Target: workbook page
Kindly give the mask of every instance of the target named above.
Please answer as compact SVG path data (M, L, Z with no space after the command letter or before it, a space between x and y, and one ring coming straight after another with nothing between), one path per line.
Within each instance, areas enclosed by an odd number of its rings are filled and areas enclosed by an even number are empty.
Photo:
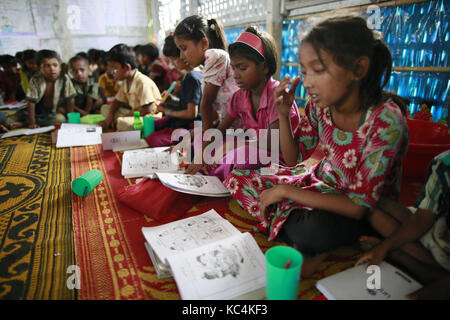
M196 300L203 299L214 300L219 299L224 300L233 299L252 292L258 293L259 297L252 297L261 299L264 295L265 280L266 276L264 255L254 239L249 233L245 233L181 253L167 258L182 299L189 300Z
M241 233L231 223L224 219L213 209L203 214L155 227L143 227L142 231L146 240L162 262L167 263L167 257L207 244Z

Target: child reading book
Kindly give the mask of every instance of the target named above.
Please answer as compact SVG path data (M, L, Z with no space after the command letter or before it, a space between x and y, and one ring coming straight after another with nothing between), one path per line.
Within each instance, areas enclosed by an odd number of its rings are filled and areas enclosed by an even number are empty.
M224 145L225 156L216 164L208 167L203 166L208 174L214 175L224 180L233 169L256 169L262 166L256 141L262 131L267 131L261 139L267 139L265 153L273 152L278 160L279 155L278 150L270 150L271 142L271 131L279 128L278 112L275 106L274 90L280 83L272 78L277 69L277 53L274 40L268 33L260 31L253 27L249 27L240 35L236 41L229 46L229 52L235 81L240 89L233 94L231 101L227 108L225 116L217 128L224 134L237 118L241 124L243 130L254 130L255 137L250 137L255 143L251 144L248 140L240 141L241 146L227 150L228 146ZM293 101L289 114L292 129L296 132L300 121L297 105ZM186 173L195 174L203 165L193 164L188 166ZM255 159L254 163L250 164L251 157ZM245 159L239 155L245 155Z
M387 195L394 197L398 195L402 160L408 146L408 134L405 106L397 103L398 99L383 93L382 88L389 80L392 63L392 58L386 45L368 28L365 20L360 17L346 16L326 19L318 24L302 39L300 47L300 62L304 86L310 98L297 135L293 132L289 118L296 88L300 81L299 77L292 80L286 76L275 90L275 102L279 115L281 151L285 162L289 167L279 166L272 167L273 175L265 175L259 170L234 170L224 182L232 195L244 209L259 220L258 230L269 233L269 240L279 238L297 247L305 257L301 275L309 276L331 251L340 246L355 242L360 235L371 229L363 216L377 204L380 197ZM303 163L314 151L320 141L325 156L316 165L309 167Z
M180 50L176 47L173 35L169 35L165 40L163 51L164 55L168 57L172 64L178 69L182 76L179 86L179 102L178 106L170 96L166 103L158 104L158 110L164 113L166 116L160 119L155 119L155 132L149 135L146 139L147 143L151 147L167 146L176 143L171 138L173 131L177 129L188 129L192 128L194 119L198 118L198 105L201 99L201 81L203 76L202 72L193 69L190 65L185 63L180 57Z

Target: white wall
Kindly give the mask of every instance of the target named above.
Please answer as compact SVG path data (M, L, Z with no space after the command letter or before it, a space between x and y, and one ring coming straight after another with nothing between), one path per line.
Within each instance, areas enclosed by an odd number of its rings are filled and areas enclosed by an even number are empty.
M44 49L52 49L60 53L65 61L79 51L86 51L91 48L108 50L117 43L125 43L131 46L138 44L146 44L149 40L149 4L151 0L4 0L0 1L0 54L14 54L18 51L22 51L29 48L37 50Z

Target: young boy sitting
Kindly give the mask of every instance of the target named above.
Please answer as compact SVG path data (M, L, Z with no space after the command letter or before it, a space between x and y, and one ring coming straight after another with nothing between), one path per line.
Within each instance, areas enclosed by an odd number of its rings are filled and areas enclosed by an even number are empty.
M16 101L24 99L24 93L22 89L20 77L19 69L17 68L18 62L16 58L10 55L2 55L0 62L4 70L5 71L0 71L0 89L6 94L3 98L4 102L11 101Z
M178 128L189 129L193 127L193 121L200 118L198 114L198 106L200 102L202 94L201 87L201 81L203 76L202 72L194 70L180 58L180 51L175 44L173 34L166 37L163 49L164 54L181 74L181 81L179 87L179 105L171 101L173 96L167 99L166 103L158 105L158 110L165 113L165 117L155 120L155 127L156 131L148 136L146 140L150 147L156 147L172 145L177 142L171 139L172 132Z
M37 52L35 50L29 49L24 51L23 51L21 55L21 61L19 61L21 65L20 75L22 88L24 92L26 92L28 88L29 81L34 74L39 71L39 69L36 63L36 56Z
M450 149L434 157L429 167L425 184L414 207L407 208L389 200L382 200L369 218L371 224L385 239L381 240L377 238L365 236L360 239L362 248L370 250L358 260L357 264L367 263L372 264L378 264L389 254L390 258L404 266L411 275L426 286L409 297L414 298L433 298L437 299L450 298L450 198Z
M90 76L89 63L87 59L81 56L74 56L69 61L70 71L73 77L72 82L76 92L74 110L83 116L97 111L103 103L103 100L99 92L99 87L94 78Z
M100 76L98 82L98 86L102 89L101 92L105 101L109 98L113 98L118 92L120 88L120 85L118 80L114 78L113 69L111 65L107 64L106 67L106 72L101 75Z
M109 51L107 57L108 63L113 69L115 78L124 82L118 92L112 105L103 105L100 112L105 116L106 120L100 122L99 125L106 127L106 129L116 127L118 131L126 131L133 130L133 117L134 111L139 111L141 116L150 115L157 112L155 102L161 98L160 93L155 83L148 77L137 70L136 58L133 50L124 44L118 44Z
M151 43L137 47L137 51L138 55L137 56L138 61L142 66L144 70L144 74L148 75L156 84L158 88L161 92L168 89L170 85L167 80L166 74L169 72L169 68L167 64L159 56L159 51L156 45Z
M10 116L8 120L11 129L28 125L29 128L37 128L40 126L46 126L58 123L66 122L65 114L73 112L74 108L74 98L76 93L69 76L61 74L61 60L59 56L55 51L49 50L42 50L37 53L36 62L41 71L36 73L30 80L26 94L27 108L18 112L14 115Z

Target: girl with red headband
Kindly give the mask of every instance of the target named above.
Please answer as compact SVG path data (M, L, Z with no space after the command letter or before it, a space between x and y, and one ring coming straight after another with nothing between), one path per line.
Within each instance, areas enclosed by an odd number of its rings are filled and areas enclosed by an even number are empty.
M223 149L225 156L221 159L217 159L217 163L206 167L206 173L217 176L223 181L233 169L254 169L259 168L269 163L261 163L260 152L265 152L274 156L278 162L279 158L278 145L279 138L277 134L273 135L277 140L275 144L277 150L271 150L272 130L279 128L278 114L275 104L274 90L280 83L271 77L277 70L277 53L274 41L271 35L266 32L260 31L253 27L249 27L240 35L236 41L228 47L234 79L239 88L233 95L227 107L225 117L217 127L223 134L237 122L241 124L242 133L246 133L244 137L237 137L234 131L232 139L228 139L229 144L223 143ZM291 102L289 117L294 130L299 127L300 118L296 102ZM199 167L192 166L187 169L187 173L194 173ZM267 139L263 144L257 139ZM260 151L261 147L265 149Z

